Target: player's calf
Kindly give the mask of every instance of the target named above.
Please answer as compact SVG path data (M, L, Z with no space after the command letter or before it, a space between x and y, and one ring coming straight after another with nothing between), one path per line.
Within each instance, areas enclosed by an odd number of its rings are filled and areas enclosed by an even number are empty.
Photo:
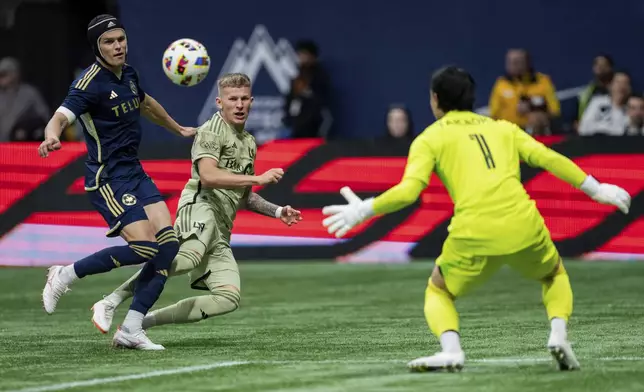
M68 266L55 266L51 268L48 274L46 284L42 294L44 307L47 313L53 313L61 296L65 293L73 282L86 276L106 272L119 267L129 265L135 265L143 263L155 257L159 251L157 243L149 241L132 241L127 245L108 248L95 253Z
M548 317L551 323L551 331L547 345L549 351L557 363L560 370L572 370L579 369L580 365L573 351L568 338L567 323L572 313L573 307L573 294L568 275L560 257L557 257L557 261L553 269L548 275L541 279L543 292L543 301L547 311Z
M238 287L227 285L215 288L210 295L187 298L173 305L154 311L145 316L143 323L145 329L160 325L169 324L192 323L207 319L211 317L223 315L234 311L240 307L240 293Z
M87 276L106 272L118 267L141 264L156 257L159 251L158 243L151 241L131 241L125 246L118 246L105 249L76 262L72 265L66 267L61 276L64 281L69 284L76 280Z

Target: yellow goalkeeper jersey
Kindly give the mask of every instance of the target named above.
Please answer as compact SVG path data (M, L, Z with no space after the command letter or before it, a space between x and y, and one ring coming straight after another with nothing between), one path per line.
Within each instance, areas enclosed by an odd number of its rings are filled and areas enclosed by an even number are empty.
M417 196L428 185L431 173L435 172L447 189L455 205L454 213L449 228L450 245L455 246L466 252L480 255L496 255L512 253L533 244L545 228L543 219L521 183L520 174L520 159L532 166L543 168L561 179L578 188L587 176L579 167L567 158L543 145L511 122L496 120L470 112L452 111L428 127L415 139L410 148L408 160L401 183L375 199L373 206L375 214L389 213L410 204L409 194Z

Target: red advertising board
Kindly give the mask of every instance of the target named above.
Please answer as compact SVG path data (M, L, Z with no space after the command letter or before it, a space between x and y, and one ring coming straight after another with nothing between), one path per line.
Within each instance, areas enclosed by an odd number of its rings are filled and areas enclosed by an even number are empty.
M287 174L279 184L254 190L266 198L279 204L289 204L304 211L304 222L290 229L278 221L246 211L240 211L234 227L233 246L239 259L305 259L310 258L403 261L413 258L435 257L439 253L454 206L440 180L434 176L417 204L395 214L370 221L352 230L344 241L329 236L322 224L321 206L342 201L337 191L346 184L363 196L375 195L396 184L401 177L406 162L407 144L387 144L371 141L324 142L316 139L294 141L278 141L261 146L257 155L256 171L261 172L273 167L283 167ZM35 143L0 144L0 263L14 265L42 265L71 262L105 246L122 240L105 238L106 225L100 215L93 211L84 193L82 180L85 149L83 144L69 143L46 159L37 158ZM600 179L620 185L634 196L632 213L625 217L611 207L597 204L580 192L546 172L531 168L521 168L526 189L535 200L562 254L569 256L624 258L644 258L644 223L640 217L639 196L644 185L644 152L644 140L611 138L573 139L551 138L543 141L571 158L585 170ZM189 146L159 145L141 150L142 164L164 195L172 213L176 210L179 195L190 174Z

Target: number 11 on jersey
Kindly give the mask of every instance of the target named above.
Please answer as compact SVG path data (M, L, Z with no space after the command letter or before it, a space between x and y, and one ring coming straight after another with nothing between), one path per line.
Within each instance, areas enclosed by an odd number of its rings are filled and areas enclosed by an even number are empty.
M487 164L488 169L495 169L495 163L491 152L485 138L482 134L469 134L471 140L476 140L479 146L485 160L486 166Z

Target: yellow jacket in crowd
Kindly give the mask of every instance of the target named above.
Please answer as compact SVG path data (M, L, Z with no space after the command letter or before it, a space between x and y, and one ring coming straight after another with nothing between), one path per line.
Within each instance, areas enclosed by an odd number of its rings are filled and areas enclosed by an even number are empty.
M549 76L538 72L534 72L529 74L522 78L511 78L508 76L503 76L498 78L492 90L489 104L490 116L495 119L503 119L514 123L525 128L527 121L527 115L519 113L518 108L520 100L529 100L531 107L547 109L551 116L559 116L560 112L560 103L556 96L556 90Z

